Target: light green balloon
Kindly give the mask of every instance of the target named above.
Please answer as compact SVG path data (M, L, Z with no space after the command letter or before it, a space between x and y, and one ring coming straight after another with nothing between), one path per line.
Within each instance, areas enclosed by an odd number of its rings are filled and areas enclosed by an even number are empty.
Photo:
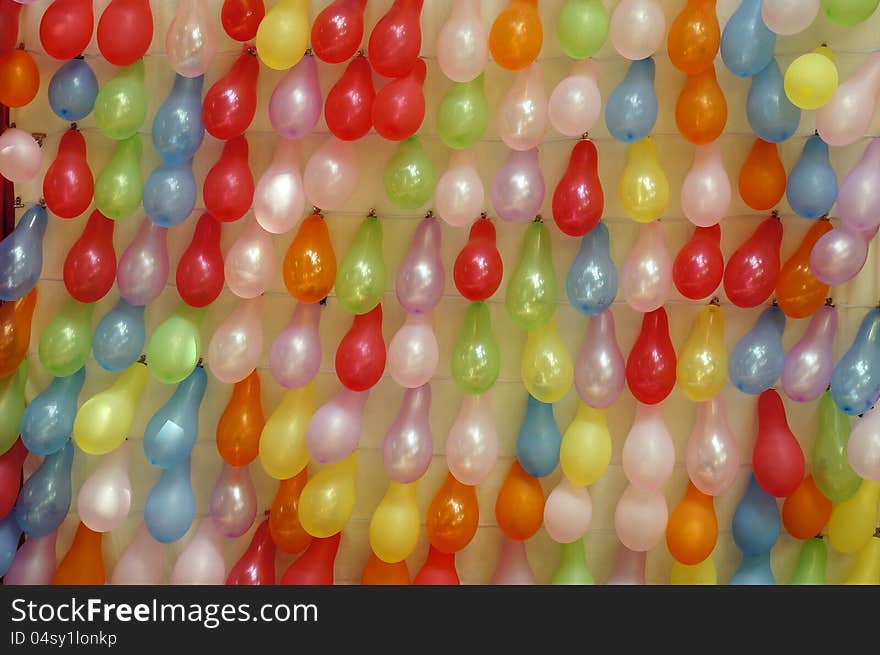
M846 26L852 26L863 22L869 18L874 12L878 6L879 0L822 0L822 8L824 13L832 22Z
M484 90L484 75L480 74L476 79L466 83L453 83L439 105L437 117L437 129L442 140L449 148L466 149L478 142L487 129L489 112L487 99Z
M818 406L818 429L813 448L811 471L816 486L823 495L834 503L841 503L851 498L857 491L861 483L861 479L850 466L847 455L847 446L851 430L849 416L840 410L831 395L830 391L825 391L821 397Z
M128 66L119 68L117 75L104 85L96 96L94 108L94 115L97 128L108 137L115 140L124 140L134 135L144 124L147 106L144 84L144 65L142 59Z
M584 549L583 538L573 542L560 544L560 561L551 579L551 585L594 585L595 581L587 566Z
M386 280L386 271L383 253L383 229L378 217L370 216L362 221L348 250L339 265L335 282L335 293L340 304L346 312L357 315L369 312L381 302L385 290Z
M511 320L523 330L531 330L542 326L550 319L556 308L558 291L556 277L552 262L551 238L548 229L544 223L536 221L527 226L521 256L509 280L506 292L505 303Z
M481 394L488 390L496 381L500 370L500 353L498 343L493 334L488 306L483 302L472 302L466 310L464 322L453 350L451 367L453 379L466 394Z
M82 303L70 297L61 312L50 322L41 335L39 345L39 359L46 370L55 377L67 377L75 373L86 364L92 345L92 320L95 303Z
M122 219L131 215L141 203L144 187L141 171L142 142L139 135L135 135L125 140L118 141L112 158L99 174L95 182L94 195L95 204L98 210L107 217L113 219Z
M796 568L790 584L795 585L826 585L827 546L821 537L814 537L803 542L800 551Z
M26 405L25 398L25 389L28 372L28 362L26 358L13 373L4 378L0 378L0 456L8 451L14 444L20 433L21 422Z
M609 28L609 16L601 0L567 0L558 17L557 24L557 37L562 50L570 57L576 59L583 59L594 56L601 48L606 40Z
M400 143L397 149L386 165L384 173L384 184L387 196L396 206L405 209L416 209L425 205L431 199L436 183L434 168L418 137L410 137Z
M197 365L201 354L200 325L205 312L205 308L195 308L182 303L176 311L158 326L150 337L146 352L146 361L149 372L159 381L168 384L177 384L190 375Z

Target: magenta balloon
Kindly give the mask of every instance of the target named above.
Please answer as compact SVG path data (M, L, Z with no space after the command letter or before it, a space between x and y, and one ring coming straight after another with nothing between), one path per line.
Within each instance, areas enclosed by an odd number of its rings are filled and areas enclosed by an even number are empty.
M492 417L489 396L485 393L478 395L464 395L459 413L450 429L445 445L447 465L453 476L463 484L474 486L484 481L495 467L499 452L499 437Z
M511 150L506 160L493 179L491 188L492 204L499 218L510 223L521 223L533 220L543 205L545 193L545 181L539 165L537 148L525 151Z
M312 131L320 118L323 104L317 71L316 57L308 53L281 78L271 95L268 109L270 122L274 130L285 139L301 139Z
M613 315L609 309L590 318L586 336L576 361L574 378L577 391L582 401L589 406L596 408L607 408L617 400L625 385L625 362L616 337Z
M868 250L868 244L864 237L844 223L839 227L834 228L820 237L814 246L810 258L810 267L817 279L832 286L844 283L855 277L862 269L867 258Z
M838 211L841 222L860 232L870 232L880 226L880 138L873 138L866 148L861 159L842 180L837 200Z
M361 433L365 404L369 396L369 390L357 392L343 386L330 400L317 409L311 418L306 430L306 446L311 456L317 463L326 464L336 463L346 458L357 446Z
M135 237L120 257L117 269L117 284L122 298L132 306L146 306L158 297L168 282L169 262L167 246L167 237L168 229L157 225L146 216L142 222Z
M18 184L27 182L34 178L40 169L42 158L42 153L38 143L29 132L16 128L7 128L0 136L0 175L12 182Z
M250 529L256 516L257 506L257 495L255 486L250 476L248 465L237 467L225 463L212 491L210 502L210 513L214 526L219 533L227 537L234 538L241 536Z
M834 367L833 348L837 328L838 318L837 310L832 306L824 306L813 314L804 334L785 356L783 372L781 378L782 387L788 397L797 402L812 402L822 394L830 383Z
M306 197L311 205L327 211L333 211L343 207L357 189L359 177L356 151L353 142L341 140L331 135L313 152L306 164L303 175L303 186Z
M396 383L405 388L417 388L428 383L435 373L439 360L439 345L434 331L431 314L408 314L405 323L395 334L389 343L387 354L387 369L389 374Z
M422 477L430 465L433 453L433 439L429 419L432 393L430 385L426 384L419 387L406 390L397 416L385 435L382 448L383 465L386 473L390 479L402 484L414 482Z
M439 223L434 217L423 218L417 227L409 249L398 271L396 282L396 293L399 303L407 312L416 314L429 312L434 309L441 299L445 284L445 271L441 255L441 231Z
M287 389L294 389L304 386L316 376L320 368L322 352L319 328L322 304L317 303L298 303L287 326L282 330L273 342L269 354L269 370L279 385Z

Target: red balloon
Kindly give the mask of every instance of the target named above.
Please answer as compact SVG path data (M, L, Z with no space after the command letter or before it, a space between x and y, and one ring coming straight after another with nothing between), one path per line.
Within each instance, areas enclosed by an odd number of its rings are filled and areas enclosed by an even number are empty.
M113 243L113 233L116 222L106 217L95 209L90 216L81 235L70 249L64 262L63 273L64 284L70 296L82 303L93 303L103 298L112 287L116 277L117 261Z
M408 74L417 61L421 47L421 36L420 17L424 0L395 0L394 4L378 22L371 32L368 44L368 55L374 70L380 75L390 78L399 78Z
M43 181L43 196L49 211L61 218L68 219L78 217L87 210L92 200L94 185L93 176L88 164L86 154L86 142L81 132L76 129L70 129L61 138L56 158L48 168Z
M372 123L376 130L383 138L393 141L402 141L416 133L421 126L425 115L425 100L423 88L427 70L424 61L419 59L406 76L393 80L384 86L376 95L372 107Z
M214 83L205 95L203 102L203 120L206 131L216 138L223 140L231 140L243 134L250 125L256 112L257 94L257 82L260 68L255 49L249 45L245 45L242 53L234 63L228 72Z
M336 352L335 365L337 376L342 384L353 391L364 391L373 387L379 380L384 372L386 361L386 348L382 333L382 307L380 303L368 313L354 316L351 326L340 342Z
M325 100L324 115L328 128L338 139L352 141L359 139L368 133L372 126L372 109L376 93L373 85L371 65L365 57L357 56L349 63L342 75L329 91Z
M0 0L0 57L6 54L17 46L18 40L19 17L21 12L22 4L13 0Z
M778 393L772 388L760 394L758 401L758 432L753 451L752 464L756 480L765 492L774 497L789 497L804 479L805 469L805 457L800 445L789 427L783 403Z
M242 42L254 39L259 25L265 14L265 8L263 0L224 0L221 12L221 22L224 30L230 38Z
M268 518L256 530L248 548L242 556L233 566L226 580L226 585L245 585L254 586L275 584L275 565L276 547L271 538Z
M280 584L285 585L332 585L334 581L334 564L341 537L341 532L326 538L313 538L308 548L297 560L290 565L281 577Z
M363 16L367 0L336 0L321 11L315 19L311 31L311 44L313 52L318 58L327 63L340 63L352 57L359 48L363 38L364 28Z
M181 299L192 307L204 307L212 303L221 292L224 284L224 262L220 246L221 232L221 224L212 217L210 213L205 212L197 223L191 242L180 258L176 273L176 285Z
M255 185L253 176L248 161L249 148L245 136L238 136L226 143L220 157L207 174L203 186L203 196L206 209L216 219L223 222L231 222L239 220L252 206Z
M683 296L694 300L706 298L716 291L722 280L724 272L724 258L720 247L721 233L720 223L709 227L697 227L690 239L679 251L674 261L672 275L676 287Z
M153 31L153 17L148 0L111 0L99 19L97 30L97 41L100 52L107 61L116 66L127 66L141 58L148 50L152 41Z
M626 365L626 379L632 395L641 403L651 405L659 403L669 395L676 383L676 355L670 338L666 311L661 307L644 315L641 331L629 354Z
M413 585L460 585L460 580L455 567L455 553L444 553L429 545L429 550L425 562L413 580Z
M11 448L0 456L0 520L5 519L13 507L17 498L21 484L22 467L28 453L20 438L14 442Z
M39 30L40 40L46 53L59 60L69 60L81 54L87 47L91 39L94 26L94 20L92 0L56 0L48 7L42 17Z
M589 140L580 140L572 150L567 169L559 181L554 192L552 203L552 212L555 221L562 232L570 236L581 237L594 228L601 218L604 207L604 194L598 174L598 153L595 144Z
M493 295L500 285L503 274L503 262L496 245L496 231L492 222L484 217L474 222L469 233L468 241L459 253L454 264L453 275L456 288L463 297L471 301L484 301Z
M780 248L783 232L781 220L775 215L762 222L753 233L731 256L727 262L723 277L725 293L731 302L740 307L754 307L766 301L775 290L780 270Z

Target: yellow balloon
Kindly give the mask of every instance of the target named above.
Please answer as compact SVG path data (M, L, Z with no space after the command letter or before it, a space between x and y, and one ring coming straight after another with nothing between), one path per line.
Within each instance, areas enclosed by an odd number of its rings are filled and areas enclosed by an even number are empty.
M626 163L618 184L618 193L622 207L633 220L645 223L658 219L665 211L669 200L669 184L668 179L658 160L656 147L651 136L634 143L629 146Z
M704 402L709 400L721 390L726 382L728 370L728 357L724 341L724 320L721 308L713 303L703 307L697 315L690 333L679 354L677 362L676 375L678 386L687 397L696 402Z
M711 556L699 563L694 565L685 565L674 559L671 571L670 582L673 585L717 585L717 572Z
M880 527L875 532L874 536L859 550L855 564L843 584L852 585L880 585Z
M256 36L256 47L259 58L270 68L277 70L286 70L295 65L302 57L308 47L310 32L307 0L280 0L266 13L259 25Z
M268 475L277 480L284 480L296 476L307 466L309 459L305 438L307 426L314 410L314 383L310 381L307 385L286 392L278 406L266 422L263 428L259 444L259 455L262 466Z
M149 376L146 364L137 362L122 372L111 386L93 396L81 406L75 417L72 433L72 438L79 448L88 454L99 455L107 453L118 447L129 434L139 402Z
M380 560L390 564L402 561L412 553L418 542L420 526L420 516L416 498L417 482L402 484L391 480L382 500L376 508L371 519L369 529L369 539L372 550Z
M863 480L854 496L842 503L835 505L828 523L828 535L831 545L838 551L846 553L855 552L864 547L871 539L877 525L878 507L880 500L880 480Z
M545 403L553 403L562 399L572 386L574 374L571 356L560 336L556 327L555 319L551 317L544 325L528 331L526 343L522 354L521 365L521 374L524 385L532 396Z
M598 481L606 471L612 457L612 443L604 409L597 409L580 402L575 416L563 435L560 451L560 465L565 476L575 485L586 486Z
M339 462L322 467L315 476L308 481L302 491L299 501L299 516L302 527L314 537L323 538L329 537L340 532L348 521L353 511L355 502L355 493L356 455L353 453Z
M796 106L802 109L812 110L821 107L831 100L838 86L839 76L832 51L826 46L821 46L808 53L802 55L794 60L787 69L784 76L784 89L789 100Z

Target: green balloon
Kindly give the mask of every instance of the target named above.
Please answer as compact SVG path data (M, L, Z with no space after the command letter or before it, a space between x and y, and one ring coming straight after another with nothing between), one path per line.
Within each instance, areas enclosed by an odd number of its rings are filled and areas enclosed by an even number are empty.
M96 208L107 217L113 219L122 219L131 215L141 203L143 191L143 181L141 171L142 142L139 135L135 135L125 140L118 141L112 158L99 174L95 182L94 197Z
M124 140L134 135L144 124L147 106L144 84L144 67L143 60L139 60L131 65L119 68L117 75L104 85L96 96L94 108L94 115L97 128L108 137L115 140Z
M422 207L431 199L436 183L435 173L432 162L424 150L418 137L410 137L400 143L397 149L386 165L384 173L384 184L387 196L396 206L405 209L416 209Z
M453 83L439 105L437 117L437 130L446 147L457 149L466 149L478 142L487 129L489 112L487 99L484 90L484 74L480 74L476 79L465 83Z
M488 390L496 381L500 371L500 353L498 343L493 334L488 306L483 302L472 302L466 310L464 322L453 350L451 367L453 379L466 394L481 394Z
M850 420L848 415L841 411L833 400L830 392L826 391L820 399L818 409L818 433L813 447L811 471L816 486L823 495L834 503L842 503L856 494L862 480L850 466L847 455L847 448L850 432Z
M527 227L521 256L509 280L506 292L505 301L510 318L519 327L524 330L531 330L542 326L550 319L556 309L557 299L557 282L552 263L551 239L548 228L543 222L535 221Z
M832 22L846 26L852 26L863 22L869 18L874 12L878 6L879 0L822 0L822 8L824 13Z
M551 579L551 585L594 585L595 581L587 566L584 549L583 538L573 542L560 544L560 561Z
M601 48L606 40L609 28L609 16L601 0L567 0L558 17L557 24L557 37L563 51L570 57L576 59L583 59L594 56Z
M801 547L796 569L790 583L792 585L826 585L827 546L821 537L814 537L803 542Z
M92 345L92 320L95 303L82 303L70 297L61 312L50 322L41 335L39 345L39 359L46 370L55 377L67 377L75 373L86 364Z
M200 326L205 312L205 308L195 308L182 303L176 311L158 326L150 337L146 352L147 368L154 378L166 384L176 384L188 377L198 364L201 353Z
M381 302L385 290L386 280L386 271L383 253L383 234L382 225L376 216L368 216L359 227L349 249L339 265L335 282L335 293L340 304L348 313L358 315L368 313Z
M19 435L22 417L25 410L25 389L28 372L28 362L26 358L13 373L4 378L0 378L0 455L4 454L13 446Z

